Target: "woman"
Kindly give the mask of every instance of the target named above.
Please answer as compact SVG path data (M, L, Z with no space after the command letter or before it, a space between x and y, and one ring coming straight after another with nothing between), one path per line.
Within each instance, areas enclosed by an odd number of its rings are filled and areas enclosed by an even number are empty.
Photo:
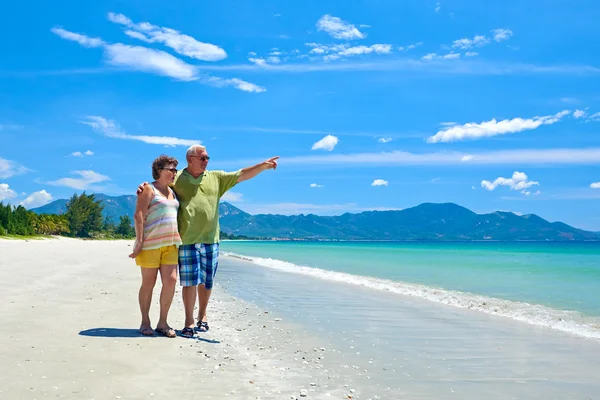
M177 170L178 161L174 158L162 155L152 162L152 175L155 181L144 187L142 193L138 196L134 218L135 222L136 238L133 252L128 256L135 259L137 265L141 267L142 283L139 292L139 301L142 318L140 329L141 334L147 336L153 336L149 314L153 291L159 270L163 284L160 296L160 316L155 331L160 334L171 338L176 336L175 331L167 324L167 316L174 296L177 277L178 253L178 247L182 242L178 232L177 217L179 203L173 191L169 186L174 180Z

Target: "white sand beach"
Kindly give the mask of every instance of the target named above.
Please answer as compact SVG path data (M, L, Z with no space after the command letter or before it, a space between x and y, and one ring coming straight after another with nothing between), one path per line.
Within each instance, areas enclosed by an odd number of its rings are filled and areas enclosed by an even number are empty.
M275 399L600 399L599 375L600 343L466 310L459 310L428 302L339 285L266 269L224 256L209 309L210 331L191 339L140 336L138 303L139 270L128 257L131 241L87 241L59 238L43 240L0 240L0 297L2 304L0 322L0 399L149 399L154 398ZM323 334L311 322L320 319L320 307L333 308L346 333ZM258 293L263 290L279 307L260 307L232 295ZM180 290L178 286L169 322L174 329L182 329L183 313ZM160 283L157 283L151 314L156 324ZM364 358L371 346L382 357ZM393 304L393 312L384 311L383 304ZM285 312L284 307L293 308L297 317Z
M228 398L244 399L337 398L359 397L360 392L351 385L351 377L340 365L324 343L282 320L249 304L233 298L217 288L209 307L211 330L192 339L181 338L143 337L138 334L139 314L137 299L139 272L133 261L128 259L131 241L87 241L60 238L44 240L0 240L0 269L2 312L0 321L0 399L35 399L50 398L73 399ZM177 330L182 329L183 315L180 288L178 287L169 322ZM160 283L157 283L151 315L157 318Z

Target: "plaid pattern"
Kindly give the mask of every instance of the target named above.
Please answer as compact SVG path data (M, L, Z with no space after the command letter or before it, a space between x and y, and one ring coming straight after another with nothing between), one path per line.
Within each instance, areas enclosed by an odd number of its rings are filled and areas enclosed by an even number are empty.
M206 289L212 289L214 276L216 275L218 265L219 247L219 243L213 244L201 244L179 245L179 264L180 286L195 286L203 283Z

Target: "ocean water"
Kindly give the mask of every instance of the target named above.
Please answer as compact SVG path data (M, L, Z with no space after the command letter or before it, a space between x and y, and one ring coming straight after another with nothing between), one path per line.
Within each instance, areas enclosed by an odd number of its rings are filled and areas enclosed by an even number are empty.
M360 286L375 293L398 294L514 320L582 337L600 339L600 243L544 243L526 242L512 243L490 242L448 243L365 242L288 242L222 241L221 247L222 254L246 260L262 267L317 279L321 282L335 282ZM393 295L388 301L395 301Z

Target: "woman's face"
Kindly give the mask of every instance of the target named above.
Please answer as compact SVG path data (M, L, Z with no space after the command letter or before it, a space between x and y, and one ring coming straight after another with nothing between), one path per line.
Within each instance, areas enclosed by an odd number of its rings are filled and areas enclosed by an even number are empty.
M170 184L171 183L173 182L177 172L176 166L173 164L167 164L161 171L161 173L160 178Z

